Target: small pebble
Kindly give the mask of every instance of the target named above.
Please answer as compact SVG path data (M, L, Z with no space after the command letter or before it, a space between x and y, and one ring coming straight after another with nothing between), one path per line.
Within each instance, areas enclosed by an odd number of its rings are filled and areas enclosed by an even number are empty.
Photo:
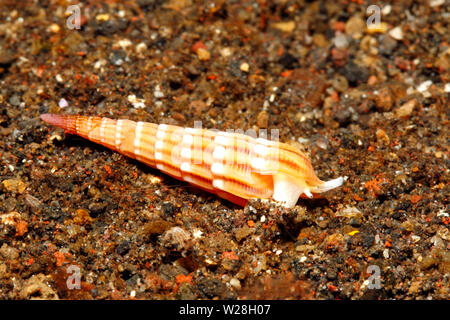
M100 14L96 16L96 20L99 21L108 21L110 19L110 15L108 14Z
M143 42L142 42L137 45L136 46L136 52L138 53L142 53L146 51L147 49L147 45Z
M53 33L58 33L60 30L60 26L57 24L54 24L50 25L50 26L48 30Z
M286 32L292 32L295 28L295 22L293 21L289 21L285 22L280 22L272 24L272 27L281 31Z
M433 83L432 80L428 80L423 82L417 87L417 91L423 94L428 90Z
M445 83L444 92L449 93L450 93L450 83L447 83L446 85Z
M353 39L358 39L362 38L363 32L366 27L366 22L359 16L353 16L348 20L346 24L345 29L346 34L352 36Z
M60 108L64 108L68 107L69 104L68 103L63 97L58 103L58 104Z
M164 97L164 93L161 90L160 85L156 85L153 93L154 93L155 98L162 98Z
M239 280L236 278L232 278L229 282L232 287L238 290L242 289L241 288L241 285Z
M19 194L24 192L26 189L27 185L19 179L6 179L8 180L3 180L2 183L3 187L9 192L19 193Z
M399 26L398 26L393 29L389 31L389 35L396 40L402 40L403 38L403 32L401 27Z
M244 72L248 72L249 70L249 64L245 62L240 65L240 70Z
M346 48L348 47L348 43L347 38L344 34L340 33L338 33L333 39L333 41L334 45L338 48Z
M198 48L197 51L197 55L200 60L205 61L210 59L211 55L209 51L203 48Z
M10 100L9 98L9 103L14 106L19 106L20 104L20 98L19 96L15 94L16 95L11 96Z
M443 5L445 2L445 0L430 0L429 3L430 7L437 7Z
M133 107L137 109L141 108L145 108L145 99L141 99L136 97L136 95L129 95L127 98L129 102L133 105Z
M386 15L385 16L389 14L390 14L391 10L392 10L392 6L388 4L386 5L384 5L381 11L382 15Z
M410 115L414 109L417 104L417 100L416 99L412 99L404 104L395 111L396 116L399 117L404 117Z
M257 126L260 128L267 128L268 126L268 119L269 117L267 112L266 111L262 111L258 114L257 119Z

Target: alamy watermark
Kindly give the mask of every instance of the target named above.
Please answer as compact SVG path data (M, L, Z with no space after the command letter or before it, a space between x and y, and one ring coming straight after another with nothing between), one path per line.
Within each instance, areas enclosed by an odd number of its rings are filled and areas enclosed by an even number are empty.
M370 5L368 8L367 6L366 13L371 16L369 16L366 22L368 28L379 25L381 21L381 10L379 6L375 5Z
M66 12L71 15L67 18L66 24L67 28L71 30L77 29L77 30L81 29L81 10L79 6L77 5L70 5L66 10Z
M71 265L67 267L66 271L69 276L68 277L66 283L68 289L71 290L77 289L81 289L81 275L80 268L75 265Z
M366 272L371 274L366 281L367 281L367 285L368 289L381 289L381 270L379 266L377 265L369 265Z

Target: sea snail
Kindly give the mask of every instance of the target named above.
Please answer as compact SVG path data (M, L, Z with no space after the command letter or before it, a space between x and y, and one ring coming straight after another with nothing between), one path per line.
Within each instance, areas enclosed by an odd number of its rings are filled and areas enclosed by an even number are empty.
M189 183L239 205L244 206L250 198L273 199L290 208L294 206L302 194L311 197L313 193L320 193L342 186L343 177L324 182L317 177L310 162L304 153L287 144L260 138L254 138L247 135L199 128L186 128L177 126L125 120L114 120L107 118L73 115L42 114L41 119L48 123L64 129L67 133L75 134L105 146L160 170L169 175Z

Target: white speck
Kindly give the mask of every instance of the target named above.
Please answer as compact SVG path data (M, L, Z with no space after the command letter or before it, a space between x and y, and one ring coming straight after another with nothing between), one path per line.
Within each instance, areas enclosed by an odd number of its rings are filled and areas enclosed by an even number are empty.
M132 42L128 39L122 39L118 41L117 44L123 49L127 48L127 47L132 45Z
M261 215L260 222L263 223L266 221L266 218L264 214L262 217Z
M432 7L436 7L444 4L445 2L445 0L430 0L429 3L430 6Z
M449 214L446 212L444 211L446 210L442 209L438 212L437 216L440 217L449 217Z
M222 49L221 48L220 53L221 55L226 58L227 57L231 56L232 54L232 52L230 48L228 47L226 47Z
M203 232L199 229L195 229L193 232L193 237L196 239L198 239L202 237Z
M100 68L106 64L106 60L105 59L101 59L97 61L96 61L94 65L95 70L96 69L99 69Z
M276 255L280 255L283 251L280 249L278 249L275 253Z
M154 90L154 94L155 98L162 98L164 97L164 93L161 90L160 85L156 85Z
M389 31L389 34L393 39L398 40L402 40L403 38L403 32L401 27L399 26L396 27Z
M142 42L137 45L136 46L136 52L141 53L145 52L147 49L147 45L143 42Z
M368 281L370 280L365 280L361 286L360 290L361 289L363 289L368 286L370 282Z
M422 94L426 92L433 83L431 80L426 80L428 81L425 81L418 86L417 89L421 94L422 92Z
M129 102L133 105L133 107L137 109L140 108L145 108L145 99L142 99L138 98L134 95L129 95L127 98Z
M449 93L450 93L450 83L447 83L444 88L444 92Z
M348 47L348 43L347 38L345 34L339 32L333 39L333 41L334 45L338 48L344 48Z
M305 256L301 256L303 257L300 257L299 261L302 263L306 261L307 259L307 257Z
M60 83L64 82L63 81L63 79L61 75L59 74L58 73L55 77L56 81Z
M232 287L239 290L240 288L241 290L241 286L240 281L236 278L232 278L229 282Z
M391 11L392 10L392 6L388 4L388 5L383 6L381 13L382 11L382 15L388 15Z
M388 259L389 257L389 251L390 250L386 249L383 251L383 255L385 259Z
M8 167L11 172L13 172L15 168L14 169L14 165L13 167L10 163L8 166Z
M296 140L300 143L303 144L307 144L309 141L309 139L300 137Z
M248 63L245 62L241 64L240 69L240 70L244 72L248 72L250 67Z
M68 102L63 98L61 99L60 100L58 104L60 108L64 108L68 107Z
M271 94L269 100L270 102L274 102L275 98L275 94Z
M130 297L134 298L136 295L136 291L134 290L130 292Z

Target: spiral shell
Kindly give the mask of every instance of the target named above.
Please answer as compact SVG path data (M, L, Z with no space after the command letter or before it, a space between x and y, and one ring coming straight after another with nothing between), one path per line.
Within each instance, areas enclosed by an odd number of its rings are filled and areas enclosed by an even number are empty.
M305 154L290 145L261 138L254 138L247 135L199 128L186 128L177 126L125 120L114 120L107 118L71 115L42 114L41 119L51 124L62 128L71 134L75 134L105 146L160 170L173 177L187 182L239 205L245 205L249 198L273 199L282 203L287 207L293 207L301 194L312 197L312 193L321 193L340 186L343 182L342 177L325 182L320 180L315 174L311 164Z

